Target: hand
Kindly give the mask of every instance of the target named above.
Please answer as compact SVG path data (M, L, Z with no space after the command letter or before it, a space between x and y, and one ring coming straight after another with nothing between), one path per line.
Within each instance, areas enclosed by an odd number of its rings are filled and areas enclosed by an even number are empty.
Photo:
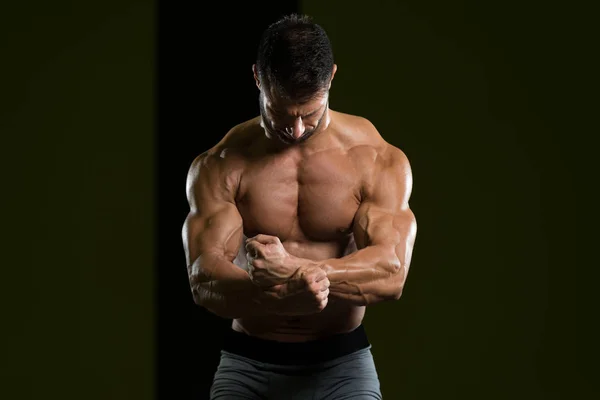
M295 263L296 258L291 256L285 249L278 237L260 234L252 238L247 239L245 247L247 252L246 256L248 260L248 272L252 280L258 285L262 287L269 287L275 285L282 284L289 280L299 267L298 263Z
M269 308L278 315L282 315L293 316L314 314L322 311L327 306L328 302L329 287L330 283L324 270L316 264L301 266L286 283L263 289L263 292L267 299L263 305Z

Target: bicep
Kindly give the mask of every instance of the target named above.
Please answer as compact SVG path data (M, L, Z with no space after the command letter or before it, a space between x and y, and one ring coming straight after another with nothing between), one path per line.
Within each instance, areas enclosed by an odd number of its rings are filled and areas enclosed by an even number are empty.
M398 210L391 210L383 209L370 202L363 202L356 213L353 233L358 249L368 246L386 244L396 244L416 230L416 219L409 207Z
M186 261L188 265L201 255L209 253L223 256L230 261L234 259L239 249L241 243L243 232L243 226L242 219L235 205L230 203L223 204L213 204L206 210L190 211L185 221L182 234L186 255Z
M412 190L412 175L408 161L402 152L395 148L393 156L376 169L374 174L370 179L364 198L355 216L354 227L354 236L358 248L377 245L388 247L394 251L403 264L409 264L416 233L416 218L409 206L409 200Z
M183 226L182 235L186 256L186 261L189 266L200 256L209 253L224 256L230 260L234 259L241 243L243 232L243 225L242 218L235 204L233 192L229 186L222 183L226 179L216 166L200 159L193 164L188 175L187 190L187 196L190 209Z

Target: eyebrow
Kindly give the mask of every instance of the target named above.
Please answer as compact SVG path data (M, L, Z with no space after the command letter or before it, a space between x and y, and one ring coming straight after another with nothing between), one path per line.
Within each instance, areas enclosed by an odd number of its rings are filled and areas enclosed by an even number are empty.
M308 114L302 115L299 117L304 118L309 117L317 113L323 106L324 105L320 105L318 108ZM289 115L276 110L271 107L269 107L272 113L279 116L284 115L289 116Z
M320 107L315 110L303 116L300 117L308 117L313 115L317 113L323 106L322 104Z

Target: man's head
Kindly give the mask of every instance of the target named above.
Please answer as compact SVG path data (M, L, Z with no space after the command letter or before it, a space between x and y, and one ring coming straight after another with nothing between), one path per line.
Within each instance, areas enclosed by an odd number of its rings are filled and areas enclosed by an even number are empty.
M253 67L255 80L260 90L259 105L265 128L280 137L284 142L293 143L306 139L320 127L328 108L328 98L330 86L337 67L334 63L330 41L324 29L307 17L294 14L283 18L269 26L264 33L259 44L256 63Z

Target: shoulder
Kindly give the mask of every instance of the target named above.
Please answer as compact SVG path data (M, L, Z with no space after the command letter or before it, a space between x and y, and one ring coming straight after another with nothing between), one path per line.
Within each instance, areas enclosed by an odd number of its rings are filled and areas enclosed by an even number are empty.
M336 112L337 122L337 126L341 133L341 140L348 153L357 163L360 168L371 178L376 174L384 170L393 170L403 175L410 172L410 164L407 156L401 149L385 140L380 133L374 124L367 118L360 116Z
M363 142L367 141L373 144L382 140L381 136L372 122L365 117L332 110L333 121L335 121L336 129L342 133L342 135L359 142Z
M349 118L359 132L355 133L360 142L356 144L368 150L373 158L374 167L402 169L410 168L408 157L401 149L385 140L376 127L369 119L359 116L349 116Z
M384 153L389 145L381 135L373 123L366 117L334 111L332 120L335 131L341 146L347 150L362 153L368 153L374 160L378 154Z
M190 172L205 170L229 170L239 168L243 162L246 150L256 142L257 135L259 128L259 122L257 117L233 126L214 146L195 157L190 166Z
M355 163L361 174L362 188L361 192L363 199L378 194L391 191L393 187L407 195L411 192L412 184L412 172L409 160L404 151L384 139L374 124L367 118L360 116L345 114L340 114L341 127L347 133L342 136L347 137L350 144L348 154Z
M392 144L386 143L386 145L378 155L377 166L382 169L389 169L395 172L401 173L403 175L411 173L411 168L409 160L405 153L400 149Z
M222 138L219 142L209 149L196 156L192 161L189 167L187 175L187 188L188 192L198 185L220 186L229 191L236 191L239 177L245 165L244 151L251 145L255 136L256 127L258 124L256 118L239 124L231 128Z

